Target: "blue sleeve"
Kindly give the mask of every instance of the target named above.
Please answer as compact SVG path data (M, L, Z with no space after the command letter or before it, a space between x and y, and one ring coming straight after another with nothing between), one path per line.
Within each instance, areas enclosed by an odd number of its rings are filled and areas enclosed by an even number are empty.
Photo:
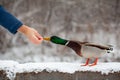
M24 24L20 21L14 16L8 12L1 6L0 7L0 25L1 25L9 31L14 34L16 33L19 27L23 25Z

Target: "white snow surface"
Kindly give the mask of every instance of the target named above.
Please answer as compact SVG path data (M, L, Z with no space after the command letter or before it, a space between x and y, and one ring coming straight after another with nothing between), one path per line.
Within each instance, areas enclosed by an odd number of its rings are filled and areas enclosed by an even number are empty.
M118 62L101 63L98 63L98 65L90 67L91 66L79 66L83 64L84 63L76 63L60 62L52 62L36 63L27 63L21 64L15 61L2 61L4 60L0 61L0 70L2 70L6 71L7 75L7 77L8 77L12 80L14 79L12 78L15 78L16 73L32 72L37 72L35 73L42 72L44 70L48 71L49 72L57 72L55 71L66 73L72 74L76 72L77 71L86 71L97 72L101 72L101 74L105 74L108 75L109 73L120 72L120 63Z

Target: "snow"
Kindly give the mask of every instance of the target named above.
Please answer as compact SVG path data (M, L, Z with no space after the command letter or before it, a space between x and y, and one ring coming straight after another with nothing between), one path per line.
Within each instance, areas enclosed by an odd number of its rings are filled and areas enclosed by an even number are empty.
M0 70L4 70L6 72L7 76L10 80L14 80L14 78L16 74L15 73L16 65L19 65L19 63L15 61L11 61L5 60L4 61L0 60Z
M115 72L120 71L120 63L115 62L109 63L99 63L98 65L90 67L91 66L79 66L83 64L81 63L82 64L78 63L74 63L62 62L56 62L58 63L52 62L47 62L45 63L33 63L19 64L17 68L17 72L19 73L28 72L35 72L33 71L37 72L41 71L46 70L49 72L54 71L58 71L60 72L73 74L74 73L77 71L86 71L101 72L102 74L106 74Z
M118 62L101 63L98 63L98 65L90 67L91 66L79 66L84 63L76 63L60 62L52 62L36 63L27 63L21 64L17 62L13 61L2 61L4 60L0 61L1 65L0 63L0 70L2 70L6 71L7 75L7 77L8 77L12 80L14 78L15 78L16 73L32 72L38 73L39 72L43 72L41 71L45 70L49 72L57 72L55 71L66 73L72 74L76 72L77 71L84 71L82 72L86 71L97 72L101 72L101 74L105 74L108 75L109 73L120 72L120 63Z

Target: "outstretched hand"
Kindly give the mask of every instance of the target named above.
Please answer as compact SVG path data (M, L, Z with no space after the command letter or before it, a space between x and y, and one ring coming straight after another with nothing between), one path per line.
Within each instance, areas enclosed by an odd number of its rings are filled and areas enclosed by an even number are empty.
M25 25L23 25L17 30L20 32L24 34L32 43L36 44L40 44L42 42L43 38L37 31L38 30L36 30Z

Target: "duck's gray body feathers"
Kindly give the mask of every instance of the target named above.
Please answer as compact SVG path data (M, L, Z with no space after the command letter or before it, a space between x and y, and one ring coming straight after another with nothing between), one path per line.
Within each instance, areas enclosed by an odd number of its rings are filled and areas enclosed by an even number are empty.
M86 58L96 58L100 57L104 54L108 52L106 51L108 51L112 48L109 46L105 46L93 43L86 42L74 41L69 41L69 43L65 46L67 46L73 49L77 54Z

